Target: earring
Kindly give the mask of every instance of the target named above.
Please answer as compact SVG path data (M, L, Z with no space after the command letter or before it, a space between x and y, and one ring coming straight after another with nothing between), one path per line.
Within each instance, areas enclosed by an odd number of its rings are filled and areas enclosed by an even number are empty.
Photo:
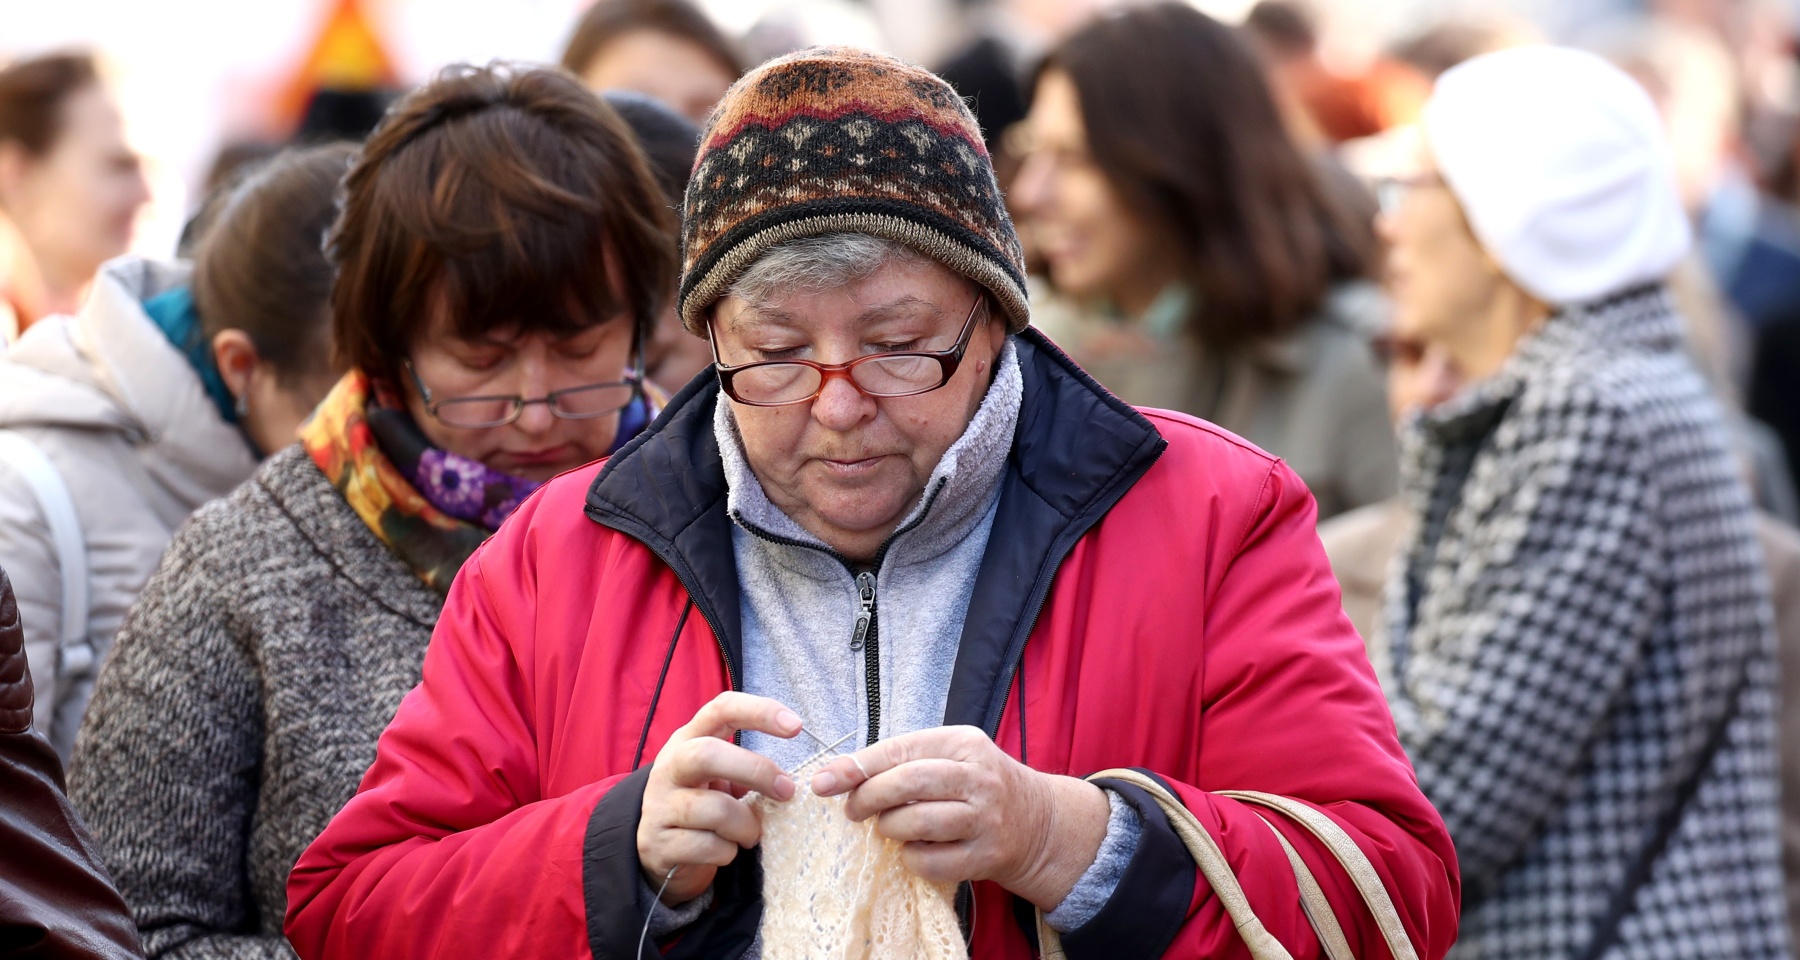
M240 420L248 415L249 408L247 390L246 392L237 396L235 402L235 414Z

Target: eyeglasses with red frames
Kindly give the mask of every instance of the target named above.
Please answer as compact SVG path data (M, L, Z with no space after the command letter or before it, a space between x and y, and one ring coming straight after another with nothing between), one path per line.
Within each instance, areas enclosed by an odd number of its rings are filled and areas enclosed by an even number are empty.
M976 317L986 296L978 295L952 348L941 351L890 352L867 355L842 364L822 364L806 360L773 360L726 366L719 357L717 335L710 337L721 388L733 401L751 406L779 406L812 401L822 392L827 381L841 376L866 396L881 398L905 397L931 392L947 384L959 367L976 326Z

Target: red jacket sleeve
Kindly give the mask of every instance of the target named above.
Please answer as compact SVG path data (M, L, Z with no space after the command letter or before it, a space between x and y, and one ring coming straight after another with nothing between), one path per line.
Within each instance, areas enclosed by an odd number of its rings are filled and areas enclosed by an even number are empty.
M1283 464L1273 465L1240 536L1221 538L1235 547L1208 582L1205 677L1199 741L1201 783L1185 783L1152 770L1210 832L1230 861L1256 915L1296 958L1322 957L1321 946L1300 905L1298 887L1283 851L1264 818L1278 826L1307 862L1331 901L1356 957L1390 957L1380 931L1345 870L1305 828L1269 810L1217 795L1217 790L1256 790L1296 798L1325 813L1350 834L1377 869L1421 958L1441 958L1456 939L1460 894L1453 846L1441 819L1421 792L1358 636L1341 611L1339 591L1315 532L1316 509L1302 482ZM1070 958L1120 955L1107 947L1126 937L1166 956L1248 957L1247 949L1204 878L1172 885L1168 862L1186 857L1165 819L1141 792L1120 790L1145 816L1145 830L1133 862L1100 915L1063 938ZM1139 861L1164 864L1161 869L1142 869ZM1170 903L1170 888L1187 902Z
M513 606L511 618L489 595L482 559L498 538L471 557L454 583L424 662L422 682L405 700L379 742L376 759L355 796L300 859L289 880L285 932L302 958L406 957L585 956L588 950L583 893L583 838L596 805L617 777L555 797L542 797L527 684L514 650L532 635L527 605Z

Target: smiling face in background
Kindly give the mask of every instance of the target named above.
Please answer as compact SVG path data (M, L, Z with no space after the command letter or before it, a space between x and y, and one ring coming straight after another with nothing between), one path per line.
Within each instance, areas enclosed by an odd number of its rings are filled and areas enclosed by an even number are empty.
M1166 246L1155 243L1153 228L1132 210L1091 155L1077 87L1066 73L1054 69L1046 71L1038 82L1028 120L1032 143L1007 198L1048 265L1051 278L1059 291L1080 299L1108 298L1129 308L1153 298L1177 272Z
M631 360L632 323L626 314L561 339L542 332L520 335L504 332L473 339L456 337L447 318L440 312L416 341L410 356L415 373L437 402L471 396L522 396L531 400L562 389L621 380ZM513 476L540 481L606 455L613 442L620 418L617 412L590 419L566 419L555 415L545 403L527 405L510 425L473 429L450 426L431 414L413 384L404 384L409 413L432 444Z
M942 388L914 396L878 399L862 395L846 378L828 378L816 400L776 407L757 407L732 402L732 410L750 467L772 503L807 530L851 559L869 560L919 499L930 475L951 445L962 435L984 398L1005 336L1004 324L978 314L968 347L957 373ZM764 360L804 359L831 365L882 352L951 349L980 290L975 284L935 262L890 261L861 281L823 290L803 290L755 304L734 296L719 301L711 326L721 362L729 366Z
M53 144L42 156L26 157L17 145L9 145L2 167L5 207L51 285L84 284L103 262L128 250L137 213L151 198L138 156L126 142L122 116L111 94L99 83L90 83L72 94L60 105L61 127Z

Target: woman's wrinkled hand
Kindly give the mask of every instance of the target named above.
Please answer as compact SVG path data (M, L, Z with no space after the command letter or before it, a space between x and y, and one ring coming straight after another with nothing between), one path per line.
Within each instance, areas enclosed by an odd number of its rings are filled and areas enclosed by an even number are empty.
M1078 779L1036 772L1009 756L976 727L962 726L923 730L890 739L830 762L814 776L810 788L822 797L846 794L846 814L855 821L876 817L877 832L904 844L902 857L909 870L933 881L992 880L1047 911L1059 905L1094 859L1105 836L1110 807L1103 790Z
M802 720L779 701L738 692L724 692L701 708L689 722L674 733L655 758L646 784L636 840L640 866L653 890L661 887L671 868L677 868L661 899L675 906L699 895L710 885L718 868L731 863L741 849L753 848L760 840L761 822L740 798L751 790L786 802L796 791L794 781L771 760L732 743L733 733L745 729L785 738L800 732Z

